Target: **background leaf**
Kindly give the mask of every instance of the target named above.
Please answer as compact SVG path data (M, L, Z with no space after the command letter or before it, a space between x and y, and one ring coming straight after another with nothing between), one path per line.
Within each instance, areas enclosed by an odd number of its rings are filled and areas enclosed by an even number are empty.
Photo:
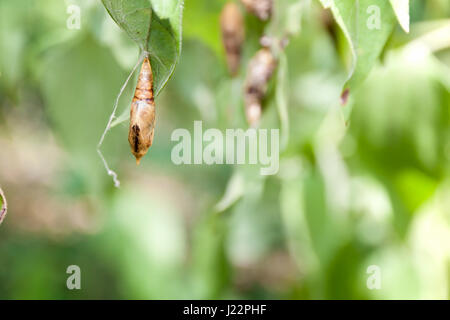
M404 31L408 33L409 31L410 18L409 15L409 0L390 0L392 6L399 22Z
M352 54L352 64L347 81L344 87L344 91L357 86L365 79L374 65L382 50L393 28L395 21L395 17L388 0L358 0L354 1L340 0L320 0L325 8L330 8L336 21L341 28L350 46ZM375 12L370 9L378 10L380 22L377 28L372 28L369 23L369 19Z

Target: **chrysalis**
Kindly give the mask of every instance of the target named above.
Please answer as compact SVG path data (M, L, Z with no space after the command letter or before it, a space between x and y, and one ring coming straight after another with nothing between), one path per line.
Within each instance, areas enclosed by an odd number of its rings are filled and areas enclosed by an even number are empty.
M262 101L266 93L268 83L276 67L277 62L269 48L261 48L249 62L245 85L245 111L247 120L250 126L255 126L259 122L262 111Z
M228 68L231 75L236 75L239 67L244 36L244 24L242 15L237 5L230 2L225 5L221 14L220 20L222 35L222 39L225 49Z
M142 65L137 84L134 96L132 101L130 113L130 123L128 139L132 152L136 159L136 163L139 164L140 160L147 152L153 141L155 120L155 109L153 87L153 76L151 66L148 57L145 57Z
M269 19L272 13L273 0L241 0L241 1L249 12L250 12L262 20L265 21Z

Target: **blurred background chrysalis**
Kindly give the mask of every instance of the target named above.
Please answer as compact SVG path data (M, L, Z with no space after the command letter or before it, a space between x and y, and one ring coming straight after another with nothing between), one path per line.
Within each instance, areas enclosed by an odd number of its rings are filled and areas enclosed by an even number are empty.
M240 63L242 47L244 40L245 33L244 30L244 23L242 15L237 4L229 2L224 7L221 13L220 22L221 25L222 39L225 50L227 63L229 71L232 76L236 75L238 71Z
M277 65L277 61L274 56L270 48L262 48L252 57L249 63L245 83L245 94L244 98L245 102L245 112L247 120L250 126L256 126L260 119L262 111L262 101L265 95L266 95L268 83Z

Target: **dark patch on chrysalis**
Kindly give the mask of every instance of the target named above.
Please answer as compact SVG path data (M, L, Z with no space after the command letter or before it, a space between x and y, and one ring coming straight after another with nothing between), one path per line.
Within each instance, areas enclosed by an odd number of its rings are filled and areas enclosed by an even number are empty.
M139 149L139 140L140 128L136 125L135 124L132 128L134 137L134 152L137 153Z

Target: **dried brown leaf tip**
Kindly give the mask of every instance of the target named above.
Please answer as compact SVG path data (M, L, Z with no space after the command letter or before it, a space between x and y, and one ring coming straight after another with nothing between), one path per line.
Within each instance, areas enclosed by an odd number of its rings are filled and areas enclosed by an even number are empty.
M244 5L248 11L256 16L260 19L264 21L268 20L272 14L273 0L241 0L241 1Z
M243 18L238 6L234 3L229 2L225 5L222 11L220 19L222 39L225 50L228 68L231 75L236 75L238 71L240 63L242 47L245 35Z
M245 111L247 120L250 126L256 126L260 119L262 111L262 101L267 91L268 82L272 76L277 64L276 60L269 48L261 48L250 61L249 63L245 85Z
M0 224L1 224L3 220L6 215L7 209L7 205L6 198L4 194L2 189L0 187Z
M143 62L139 76L134 96L132 101L130 113L130 123L128 139L133 154L136 158L136 163L139 164L141 158L145 155L152 144L154 135L155 117L155 109L153 87L153 75L149 59L146 57Z

